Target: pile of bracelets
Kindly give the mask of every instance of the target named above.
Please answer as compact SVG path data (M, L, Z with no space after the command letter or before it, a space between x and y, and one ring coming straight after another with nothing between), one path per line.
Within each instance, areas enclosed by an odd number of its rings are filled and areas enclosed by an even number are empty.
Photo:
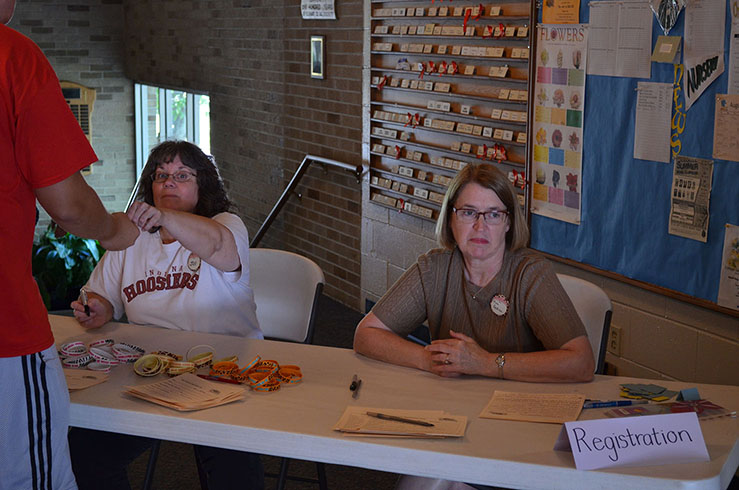
M209 345L202 344L190 348L184 357L176 354L161 350L144 355L137 360L134 365L134 372L142 377L154 376L163 373L173 376L190 372L195 372L198 368L210 366L212 363L215 349Z
M230 379L245 384L255 391L262 392L269 392L278 390L283 385L294 385L301 382L303 376L300 367L296 365L279 365L277 361L271 360L264 360L257 356L243 367L239 367L236 362L223 361L214 363L210 371L209 376Z
M140 347L127 343L117 343L112 339L99 339L86 346L82 341L67 342L60 347L59 354L63 366L67 368L84 368L96 371L107 372L115 365L134 362L143 356L145 351Z
M277 361L271 360L264 360L257 356L242 367L238 366L238 356L232 356L217 360L213 360L215 349L209 345L198 345L189 349L184 357L164 350L155 351L140 357L134 362L134 372L138 375L146 377L154 376L165 373L172 376L188 373L195 373L198 369L210 367L209 374L204 378L238 383L248 385L253 391L264 392L277 391L282 385L294 385L300 383L303 377L300 367L296 365L279 365Z

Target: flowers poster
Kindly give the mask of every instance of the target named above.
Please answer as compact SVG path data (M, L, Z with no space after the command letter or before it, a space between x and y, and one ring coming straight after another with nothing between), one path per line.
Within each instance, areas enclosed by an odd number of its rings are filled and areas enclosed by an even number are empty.
M532 212L579 225L582 189L582 150L587 41L587 26L582 24L562 25L540 25L537 32L538 40L536 58L536 81L534 97L533 150L533 193Z

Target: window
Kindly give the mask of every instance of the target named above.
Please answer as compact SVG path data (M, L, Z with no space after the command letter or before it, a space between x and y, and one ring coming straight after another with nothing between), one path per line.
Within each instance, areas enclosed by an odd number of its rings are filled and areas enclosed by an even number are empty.
M137 177L141 173L148 157L151 148L164 141L173 139L186 140L198 145L206 154L210 154L210 101L207 95L196 94L135 83L136 164L136 171Z

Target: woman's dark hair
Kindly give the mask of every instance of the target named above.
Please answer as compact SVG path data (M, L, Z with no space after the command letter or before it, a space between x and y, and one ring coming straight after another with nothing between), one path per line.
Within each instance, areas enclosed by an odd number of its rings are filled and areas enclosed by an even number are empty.
M233 204L228 197L222 180L217 169L214 158L205 154L198 146L186 141L165 141L152 149L141 176L141 185L137 194L138 198L153 206L152 176L160 165L172 162L178 154L183 164L196 171L198 188L198 201L194 210L194 214L210 218L222 212L227 212L233 208Z

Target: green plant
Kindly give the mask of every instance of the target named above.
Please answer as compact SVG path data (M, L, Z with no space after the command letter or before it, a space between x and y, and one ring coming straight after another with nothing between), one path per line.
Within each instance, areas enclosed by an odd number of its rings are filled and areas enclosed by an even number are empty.
M38 285L47 310L68 309L70 303L78 297L80 287L84 285L102 255L105 251L96 240L83 238L67 233L57 237L57 225L52 222L45 232L33 246L32 268L34 277Z

